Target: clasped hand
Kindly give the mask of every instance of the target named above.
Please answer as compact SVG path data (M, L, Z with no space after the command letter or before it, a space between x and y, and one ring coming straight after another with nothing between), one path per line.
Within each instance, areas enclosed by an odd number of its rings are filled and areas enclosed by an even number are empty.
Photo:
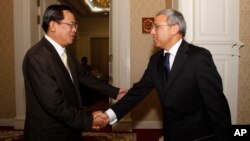
M107 114L101 111L96 111L92 113L93 119L92 129L98 130L105 127L109 122L109 118Z
M98 130L106 126L109 122L109 118L107 114L101 111L96 111L92 113L93 119L92 129ZM125 96L128 91L128 89L122 88L121 89L120 88L116 99L119 100L124 96Z

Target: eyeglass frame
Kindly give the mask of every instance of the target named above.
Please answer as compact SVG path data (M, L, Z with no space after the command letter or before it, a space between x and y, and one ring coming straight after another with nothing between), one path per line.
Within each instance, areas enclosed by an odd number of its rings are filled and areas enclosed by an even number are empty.
M170 27L176 24L170 24L172 25L167 24L163 24L157 25L153 24L151 28L151 30L155 29L156 30L160 29L158 28L162 26L168 26Z
M63 24L70 26L71 29L75 28L76 30L78 28L78 24L76 23L67 23L59 21L56 23Z

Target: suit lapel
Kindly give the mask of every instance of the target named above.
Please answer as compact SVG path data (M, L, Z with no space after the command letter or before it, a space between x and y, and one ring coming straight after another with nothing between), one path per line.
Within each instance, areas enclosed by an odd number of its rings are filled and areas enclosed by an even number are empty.
M73 81L74 85L75 84L77 90L79 88L78 85L77 75L75 67L73 61L73 59L70 53L68 53L68 61L69 69L70 69Z
M77 76L76 70L74 66L73 59L70 53L66 54L68 55L68 62L69 68L71 72L72 77L75 88L77 94L78 100L81 106L82 106L81 98L80 94L81 96L79 89L78 81Z
M77 82L77 80L76 71L74 67L72 58L70 54L71 53L67 53L68 57L68 63L70 71L72 76L73 82L75 85Z
M188 56L186 53L186 52L189 48L188 49L188 44L187 42L183 40L183 41L179 48L175 57L175 60L174 60L172 68L169 74L169 80L168 78L167 88L168 88L172 85L175 80L175 79L179 73L181 73L182 68L185 63L186 60Z

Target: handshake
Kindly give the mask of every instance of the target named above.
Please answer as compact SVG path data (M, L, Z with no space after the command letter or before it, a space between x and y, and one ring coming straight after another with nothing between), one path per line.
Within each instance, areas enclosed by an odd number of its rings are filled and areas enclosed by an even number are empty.
M104 112L100 111L96 111L92 113L93 118L92 129L98 130L105 127L110 121L109 116ZM116 100L120 100L123 96L127 94L128 90L129 89L121 88L120 87ZM112 119L112 116L111 117Z
M93 119L92 129L97 130L98 130L105 127L109 122L110 121L108 115L105 113L101 111L96 111L92 113Z

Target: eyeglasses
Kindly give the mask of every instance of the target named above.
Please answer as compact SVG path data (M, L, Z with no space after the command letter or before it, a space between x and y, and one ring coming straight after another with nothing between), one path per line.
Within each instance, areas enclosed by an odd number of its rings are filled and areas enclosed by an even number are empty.
M58 23L67 25L71 27L71 29L75 28L76 30L78 27L79 26L75 23L70 23L58 22Z
M170 26L166 24L167 25L152 25L151 30L156 29L154 30L158 30L160 28L158 27L165 26Z

